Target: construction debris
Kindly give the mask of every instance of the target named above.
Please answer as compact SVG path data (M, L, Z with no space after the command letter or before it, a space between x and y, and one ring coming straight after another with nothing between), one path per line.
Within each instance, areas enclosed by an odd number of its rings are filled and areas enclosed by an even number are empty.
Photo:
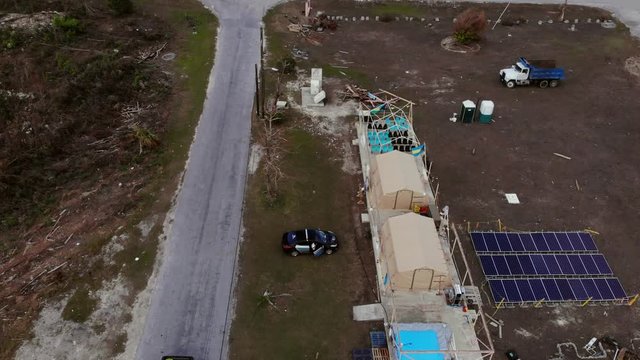
M373 93L367 90L356 85L345 85L345 91L337 93L342 96L342 101L353 99L374 108L383 104L388 104L392 103L397 100L393 98L386 101L381 98L381 93Z
M285 14L285 16L290 23L288 26L288 30L291 32L299 33L305 37L308 37L311 31L322 32L327 29L334 32L337 28L337 22L328 18L325 14L321 14L315 17L309 18L306 19L306 23L301 23L297 17L292 17Z
M306 51L301 50L295 47L291 50L292 57L299 58L306 60L310 59L309 58L309 53Z
M290 32L294 32L298 33L302 32L307 29L302 26L303 25L293 23L288 25L288 29Z
M354 99L359 101L362 102L368 101L369 99L368 95L369 91L366 89L361 88L356 85L347 85L345 86L345 90L343 93L343 100L350 99Z
M323 29L329 29L327 30L335 31L337 28L337 22L334 20L329 19L325 14L322 14L318 16L310 19L310 24L315 31L321 32L325 30Z
M323 106L326 98L326 92L322 88L322 68L312 68L311 71L310 87L301 87L301 94L302 102L303 106L307 107L312 106Z

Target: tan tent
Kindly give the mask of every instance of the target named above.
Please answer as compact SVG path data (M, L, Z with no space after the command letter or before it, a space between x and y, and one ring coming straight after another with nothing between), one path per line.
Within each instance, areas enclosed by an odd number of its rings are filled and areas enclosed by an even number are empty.
M380 231L380 235L382 247L382 255L386 266L385 285L392 289L427 290L436 290L450 287L452 283L446 258L433 219L413 213L407 213L402 215L389 218Z
M418 169L418 165L414 156L398 151L393 151L386 153L377 155L373 158L371 163L370 186L374 207L381 209L400 209L413 210L415 205L424 206L428 205L425 187Z

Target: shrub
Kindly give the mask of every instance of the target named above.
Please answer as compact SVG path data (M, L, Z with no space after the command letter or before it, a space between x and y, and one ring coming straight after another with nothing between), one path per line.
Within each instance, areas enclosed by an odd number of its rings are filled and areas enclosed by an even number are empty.
M76 75L78 71L77 65L68 57L61 53L56 53L55 57L57 69L63 73L72 76Z
M22 42L22 38L21 38L20 34L13 30L9 30L0 32L0 46L4 49L13 49L20 46Z
M79 20L75 18L66 16L63 17L59 16L55 16L53 19L53 24L55 28L60 30L69 36L76 35L82 32L81 24Z
M479 38L477 34L464 30L456 32L453 35L457 43L464 45L472 43L479 40Z
M486 30L487 24L485 12L477 8L469 8L456 17L456 21L454 24L454 37L460 44L468 44L480 40L482 33Z
M118 15L122 15L129 14L133 12L133 4L131 0L108 0L108 7Z
M284 74L291 74L295 72L296 65L296 61L291 57L283 57L278 61L276 65L279 70Z

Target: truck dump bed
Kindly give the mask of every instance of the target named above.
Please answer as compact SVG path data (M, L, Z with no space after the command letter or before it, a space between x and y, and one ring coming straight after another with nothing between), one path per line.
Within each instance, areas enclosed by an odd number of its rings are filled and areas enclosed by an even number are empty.
M564 70L561 68L555 68L555 61L551 60L528 60L524 58L520 58L520 62L526 66L528 66L530 70L529 78L532 80L560 80L564 79Z
M531 66L539 68L548 68L546 69L552 68L556 68L556 64L555 60L541 60L539 59L535 60L531 60L523 59L528 62Z

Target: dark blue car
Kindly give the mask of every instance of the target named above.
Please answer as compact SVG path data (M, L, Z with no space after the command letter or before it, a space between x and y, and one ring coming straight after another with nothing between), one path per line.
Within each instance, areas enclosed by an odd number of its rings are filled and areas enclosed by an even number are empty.
M335 252L338 248L338 241L336 236L333 232L317 229L311 229L310 228L284 233L282 237L282 247L284 252L292 256L296 256L300 254L312 254L315 256L319 256L323 254L329 255Z

